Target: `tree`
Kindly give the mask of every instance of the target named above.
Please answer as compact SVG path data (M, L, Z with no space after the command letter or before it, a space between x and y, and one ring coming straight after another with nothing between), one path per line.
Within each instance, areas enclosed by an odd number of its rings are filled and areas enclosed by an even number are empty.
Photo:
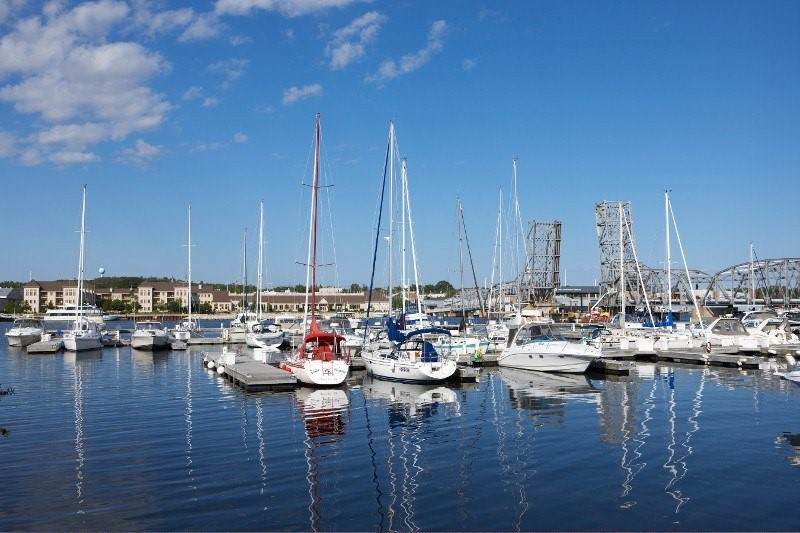
M199 309L198 310L200 314L211 314L213 311L211 304L206 302L199 305Z

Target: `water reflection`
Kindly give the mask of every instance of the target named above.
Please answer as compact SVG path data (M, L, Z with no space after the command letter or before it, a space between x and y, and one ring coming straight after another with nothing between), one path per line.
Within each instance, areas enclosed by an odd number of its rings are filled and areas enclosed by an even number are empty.
M793 449L793 454L788 458L789 464L796 467L800 466L800 434L785 433L777 439L777 444L781 445L783 441Z
M349 398L343 389L316 389L301 387L295 390L295 396L303 422L305 431L305 457L307 466L306 479L308 484L309 504L309 523L311 531L318 531L321 519L320 504L322 500L319 472L323 456L322 449L330 447L337 448L341 445L350 416Z
M83 490L85 479L85 460L86 462L84 439L84 390L87 380L91 375L90 371L94 363L102 359L102 351L94 350L83 352L66 352L63 357L65 368L71 370L73 379L72 386L75 430L76 476L75 486L76 494L76 514L85 514L84 507L84 494Z
M502 367L497 371L501 378L507 385L513 406L520 409L539 411L563 410L568 401L583 401L591 403L597 403L599 390L595 388L584 374L568 374L548 373Z
M420 485L419 478L423 471L422 453L427 449L426 441L430 436L427 426L429 420L436 416L455 417L460 416L460 406L457 393L448 387L437 384L413 384L380 380L365 374L360 388L366 401L386 403L387 407L388 436L385 465L387 483L381 483L376 447L373 440L372 421L368 419L368 438L373 464L373 479L376 489L380 530L420 530L417 521L417 491Z

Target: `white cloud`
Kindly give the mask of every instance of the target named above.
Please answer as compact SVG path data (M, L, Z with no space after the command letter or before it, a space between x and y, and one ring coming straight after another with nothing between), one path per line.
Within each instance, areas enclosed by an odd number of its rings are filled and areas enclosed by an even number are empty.
M333 33L333 38L326 47L326 54L331 58L330 67L335 70L346 68L351 63L362 58L366 55L366 45L373 42L376 38L382 24L387 20L386 16L373 10L355 19L349 24Z
M240 46L246 44L252 43L253 39L249 37L234 35L229 38L229 41L232 46Z
M316 96L321 96L323 93L323 87L319 84L311 84L313 85L308 85L301 88L294 86L284 91L282 101L284 105L290 105L305 99Z
M120 162L138 165L143 165L161 156L165 151L164 147L151 145L141 139L136 140L134 147L123 150L121 156L116 160Z
M228 59L230 60L221 61L211 64L206 68L209 72L222 75L226 78L228 82L238 79L244 74L245 68L249 63L249 59Z
M397 62L394 60L386 60L379 67L377 73L366 77L364 81L374 83L381 83L396 78L401 75L410 73L418 69L427 63L435 53L439 52L443 47L448 28L446 21L442 20L433 22L429 30L426 46L416 52L402 56Z
M21 161L26 164L38 164L47 160L60 164L95 162L101 159L89 150L92 145L111 140L122 140L132 133L152 129L161 125L171 107L164 97L148 87L149 81L155 76L169 70L170 66L159 53L150 51L138 43L114 41L110 31L125 21L130 11L126 3L112 0L82 3L69 11L62 2L50 2L45 8L44 17L34 16L17 21L12 30L0 39L0 81L13 76L13 82L0 86L0 101L12 104L16 112L38 116L27 135L17 135L27 145L20 147Z
M49 155L47 159L58 165L77 164L81 164L99 162L101 158L97 155L90 152L64 151L59 151Z
M243 143L247 141L248 139L247 135L244 134L240 132L235 133L235 134L233 139L235 143Z
M197 13L191 8L185 8L162 11L151 11L151 1L145 0L133 0L134 10L133 24L135 28L142 31L151 36L171 32L180 32L178 40L182 42L206 39L216 37L221 34L223 26L214 13Z
M14 153L16 142L14 136L4 131L0 130L0 158L10 157Z
M182 96L183 99L189 101L201 98L203 95L203 88L198 86L193 86L186 90Z
M215 4L215 12L219 15L248 15L254 10L276 11L287 17L295 17L318 12L334 8L342 8L355 2L358 0L217 0Z
M470 71L477 67L477 62L474 60L469 58L465 58L463 61L462 68L466 71Z
M212 97L208 97L203 100L202 106L207 108L210 107L214 107L219 104L219 100L216 98Z

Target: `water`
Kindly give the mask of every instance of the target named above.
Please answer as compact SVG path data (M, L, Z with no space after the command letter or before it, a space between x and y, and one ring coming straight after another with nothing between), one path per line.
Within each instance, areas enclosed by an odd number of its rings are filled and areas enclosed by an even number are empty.
M201 366L201 351L151 353L115 348L86 354L29 355L0 341L0 385L16 391L0 400L0 424L11 432L0 440L0 468L3 483L0 530L661 530L797 530L796 504L800 475L800 387L764 372L642 363L636 376L609 378L566 377L556 383L548 377L487 367L478 385L413 386L376 381L357 373L344 389L302 389L280 393L244 393Z

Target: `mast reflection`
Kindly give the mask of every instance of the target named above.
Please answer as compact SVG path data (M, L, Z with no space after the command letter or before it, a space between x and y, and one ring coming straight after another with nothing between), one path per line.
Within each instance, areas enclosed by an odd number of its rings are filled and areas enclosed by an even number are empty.
M306 450L305 455L307 467L306 479L308 483L309 505L309 524L312 531L319 531L321 518L320 507L322 496L319 489L320 483L319 475L320 463L324 448L337 448L342 441L346 426L350 422L349 398L343 389L316 389L301 387L295 390L295 396L304 425Z

